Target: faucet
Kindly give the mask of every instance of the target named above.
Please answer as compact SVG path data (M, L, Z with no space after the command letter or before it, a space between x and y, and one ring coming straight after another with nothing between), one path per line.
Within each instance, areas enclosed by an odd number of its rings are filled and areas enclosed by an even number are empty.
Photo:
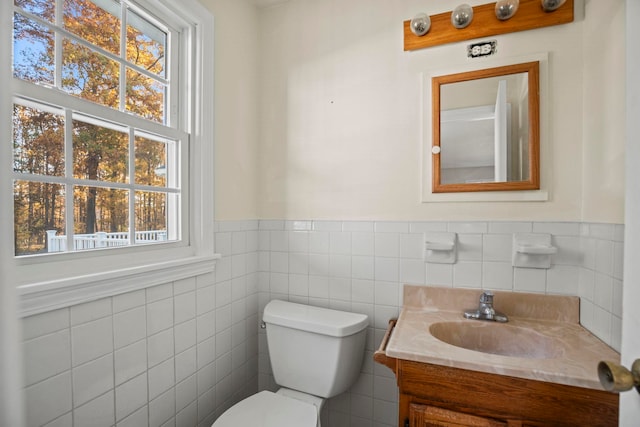
M495 311L493 304L494 293L487 291L480 295L478 308L474 310L466 310L464 313L464 317L468 319L483 320L502 322L507 322L508 320L507 316L502 313Z

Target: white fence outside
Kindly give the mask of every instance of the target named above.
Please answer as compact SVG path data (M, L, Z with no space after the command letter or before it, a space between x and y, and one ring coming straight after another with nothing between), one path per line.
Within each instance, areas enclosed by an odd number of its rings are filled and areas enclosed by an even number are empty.
M112 233L102 232L98 232L93 234L74 234L73 239L74 251L80 250L115 247L122 246L127 246L131 243L129 237L129 232L116 232ZM56 235L57 230L47 230L47 252L63 252L67 251L67 235ZM167 230L151 230L149 231L139 231L135 232L135 243L147 243L163 241L167 241Z

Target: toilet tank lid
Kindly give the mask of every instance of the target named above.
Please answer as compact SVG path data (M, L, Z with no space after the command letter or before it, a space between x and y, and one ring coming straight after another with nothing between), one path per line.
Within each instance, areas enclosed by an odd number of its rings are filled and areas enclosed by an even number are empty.
M263 317L263 321L268 324L272 324L316 333L336 337L343 337L352 335L364 329L368 326L368 319L367 315L347 312L276 300L272 300L265 306Z

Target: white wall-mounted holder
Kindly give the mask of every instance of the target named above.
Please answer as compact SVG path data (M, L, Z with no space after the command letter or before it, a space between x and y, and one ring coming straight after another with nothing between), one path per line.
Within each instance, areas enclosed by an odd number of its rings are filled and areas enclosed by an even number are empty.
M453 232L431 232L425 233L424 258L425 262L434 263L454 264L456 261L456 252L457 234Z
M551 234L520 233L513 234L513 267L549 269L551 265L551 256L557 253L557 248L551 245Z

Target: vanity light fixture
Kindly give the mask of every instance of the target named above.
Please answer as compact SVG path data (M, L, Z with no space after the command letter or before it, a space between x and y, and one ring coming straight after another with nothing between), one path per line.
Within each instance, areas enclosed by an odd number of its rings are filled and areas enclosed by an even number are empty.
M425 13L419 13L411 20L410 25L411 30L415 35L420 37L425 35L429 30L431 25L431 21L429 15Z
M476 5L472 7L461 4L453 10L434 14L421 13L416 15L411 19L403 20L404 44L404 50L408 51L447 44L456 42L493 36L569 23L574 20L574 3L578 0L494 0L488 3ZM558 8L552 13L547 13L554 7Z
M467 27L471 22L473 18L473 9L470 5L466 4L461 4L454 9L451 14L451 22L454 27L458 29L462 29Z
M567 0L541 0L541 4L542 8L545 12L550 12L554 11L564 4Z
M513 17L517 11L519 6L519 0L498 0L495 5L495 12L496 16L499 20L504 21L509 19Z

